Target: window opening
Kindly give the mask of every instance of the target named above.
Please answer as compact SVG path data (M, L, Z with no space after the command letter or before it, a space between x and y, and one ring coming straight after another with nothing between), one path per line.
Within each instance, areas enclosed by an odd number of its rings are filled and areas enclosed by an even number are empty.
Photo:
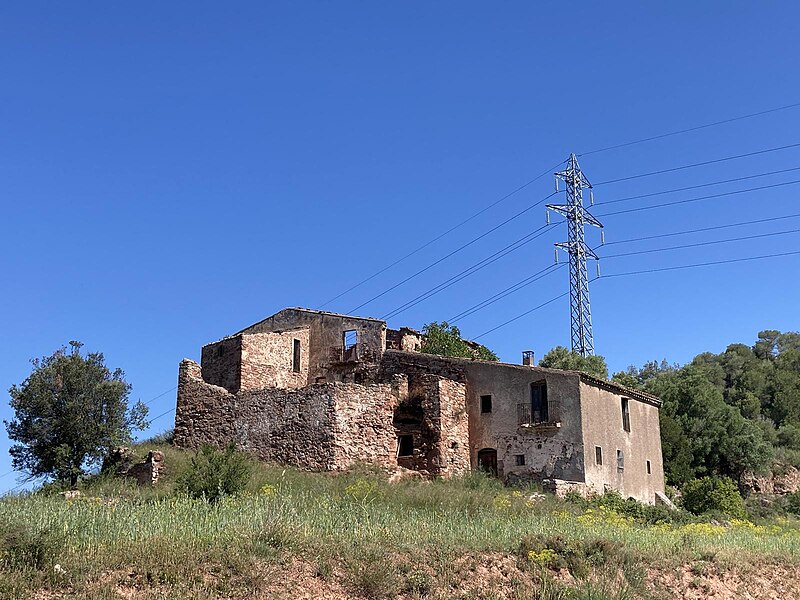
M624 431L629 432L631 431L630 419L629 398L622 398L621 401L622 419L623 427Z
M545 423L549 422L549 409L547 395L547 387L545 381L537 382L531 384L531 397L532 419L532 423Z
M299 339L294 339L293 342L292 368L293 372L298 373L301 371L301 343Z
M515 455L515 465L518 466L524 466L525 464L525 455L523 454L517 454L519 455Z
M481 409L481 413L492 413L492 395L481 395L480 397Z
M601 466L603 465L602 449L600 446L596 446L595 451L596 465Z
M651 473L651 461L649 460L646 461L647 474L650 475Z
M349 330L343 332L343 340L344 350L346 351L356 346L357 342L357 330Z
M617 450L617 467L619 471L625 470L624 469L624 456L622 450Z
M400 457L413 456L413 450L414 446L413 441L413 435L402 435L398 436L398 449L397 456Z

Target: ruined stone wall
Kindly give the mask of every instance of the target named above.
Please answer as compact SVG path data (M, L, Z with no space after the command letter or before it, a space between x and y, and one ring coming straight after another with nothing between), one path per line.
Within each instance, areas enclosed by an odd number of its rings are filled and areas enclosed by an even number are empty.
M423 334L415 330L404 327L398 330L387 329L386 334L386 349L397 350L408 352L419 352L424 338Z
M466 366L470 440L473 467L477 467L477 453L483 449L494 449L497 453L498 476L506 480L530 480L559 479L573 481L584 481L584 458L580 403L580 379L576 373L533 367L473 361ZM536 425L521 425L519 421L519 405L531 405L531 383L546 382L549 413L548 423ZM491 412L481 413L481 398L485 395L491 395ZM517 465L518 456L524 457L524 465Z
M197 448L205 443L221 445L235 437L234 419L235 396L222 387L207 383L203 379L200 366L193 361L185 359L180 363L174 433L174 442L176 446L186 448Z
M303 309L287 308L268 318L245 329L241 332L246 334L282 331L304 327L309 327L309 381L326 380L331 363L340 362L346 359L372 363L378 363L386 345L386 325L383 321L353 317ZM358 348L347 356L344 355L343 338L344 331L356 330L358 338Z
M466 385L444 378L436 377L434 393L431 398L429 409L434 429L438 431L437 451L430 467L432 473L446 477L461 474L470 470L470 454L469 423L467 408Z
M390 468L397 465L397 437L393 421L393 414L400 401L398 387L404 386L400 380L392 383L367 385L338 383L330 385L335 403L334 438L334 464L336 469L344 469L358 462L366 462L380 465Z
M383 355L375 376L380 380L384 380L396 374L419 375L435 375L462 383L466 382L466 366L475 361L446 358L434 355L415 352L407 352L392 350L387 350Z
M643 502L654 503L656 492L664 492L664 478L660 436L659 411L657 406L631 397L628 401L630 413L630 433L623 429L622 402L623 395L581 382L581 407L585 445L586 483L594 490L601 493L608 489L615 489L625 497L632 497ZM597 465L595 446L602 448L603 465ZM617 450L623 451L624 469L618 469ZM650 474L647 473L647 461L650 461Z
M197 448L205 442L222 447L232 441L240 448L263 460L283 463L314 470L333 470L344 469L357 462L369 462L390 467L396 465L397 439L392 419L404 384L396 378L391 383L366 385L336 383L311 385L297 389L270 388L241 391L235 395L202 380L199 365L184 359L180 368L175 430L175 445L185 448Z
M254 334L242 334L241 384L240 390L253 390L267 387L298 388L308 385L309 359L309 329L305 328L283 332L270 332ZM300 355L299 372L294 371L293 356L294 340L300 341Z
M183 360L180 368L174 439L176 447L197 448L205 443L222 447L233 441L241 449L249 451L262 460L276 461L311 469L325 470L333 468L333 399L326 386L311 386L297 390L271 388L259 390L243 391L235 395L222 388L203 381L199 367L191 361Z
M241 377L241 364L242 342L241 336L232 336L213 343L208 344L202 348L201 361L203 379L208 383L222 387L232 393L236 393L240 389Z

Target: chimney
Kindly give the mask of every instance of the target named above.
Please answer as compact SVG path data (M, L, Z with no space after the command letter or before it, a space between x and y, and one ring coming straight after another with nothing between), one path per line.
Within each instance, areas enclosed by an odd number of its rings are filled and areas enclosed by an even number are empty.
M528 351L523 351L522 356L522 365L527 366L535 366L535 356L534 351L530 350L526 350Z

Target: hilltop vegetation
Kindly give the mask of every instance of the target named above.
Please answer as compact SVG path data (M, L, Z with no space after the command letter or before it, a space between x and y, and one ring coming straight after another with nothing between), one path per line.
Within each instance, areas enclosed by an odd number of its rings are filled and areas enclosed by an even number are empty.
M651 392L662 399L661 422L663 451L668 482L679 486L694 478L708 475L727 476L739 480L745 472L768 473L776 464L800 467L800 334L794 332L784 333L771 330L760 332L754 345L732 344L721 354L701 353L685 366L653 362L614 375L614 381Z
M198 476L209 486L217 486L203 465L226 464L223 452L196 461L195 474L190 476L194 454L158 445L165 452L169 476L155 488L137 488L125 481L100 475L82 483L82 497L66 501L54 488L0 500L0 598L300 598L419 598L612 599L701 597L725 579L727 588L759 593L766 579L779 578L784 589L800 595L796 566L800 553L800 522L790 517L770 521L718 520L638 504L613 495L588 501L575 498L563 501L528 488L507 488L480 473L450 481L409 480L390 484L385 474L363 467L340 475L305 473L286 467L249 463L243 491L211 500L187 496L187 478ZM136 449L140 455L157 446L144 444Z

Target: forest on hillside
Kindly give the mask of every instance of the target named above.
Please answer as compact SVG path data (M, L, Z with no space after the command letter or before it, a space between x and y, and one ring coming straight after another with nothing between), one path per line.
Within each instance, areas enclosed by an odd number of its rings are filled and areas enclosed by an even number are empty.
M800 333L768 330L760 332L754 345L731 344L721 353L703 352L683 366L653 361L613 375L612 381L643 390L662 398L661 431L666 474L669 484L680 485L692 479L709 475L727 476L739 480L745 472L766 473L785 464L800 467Z

